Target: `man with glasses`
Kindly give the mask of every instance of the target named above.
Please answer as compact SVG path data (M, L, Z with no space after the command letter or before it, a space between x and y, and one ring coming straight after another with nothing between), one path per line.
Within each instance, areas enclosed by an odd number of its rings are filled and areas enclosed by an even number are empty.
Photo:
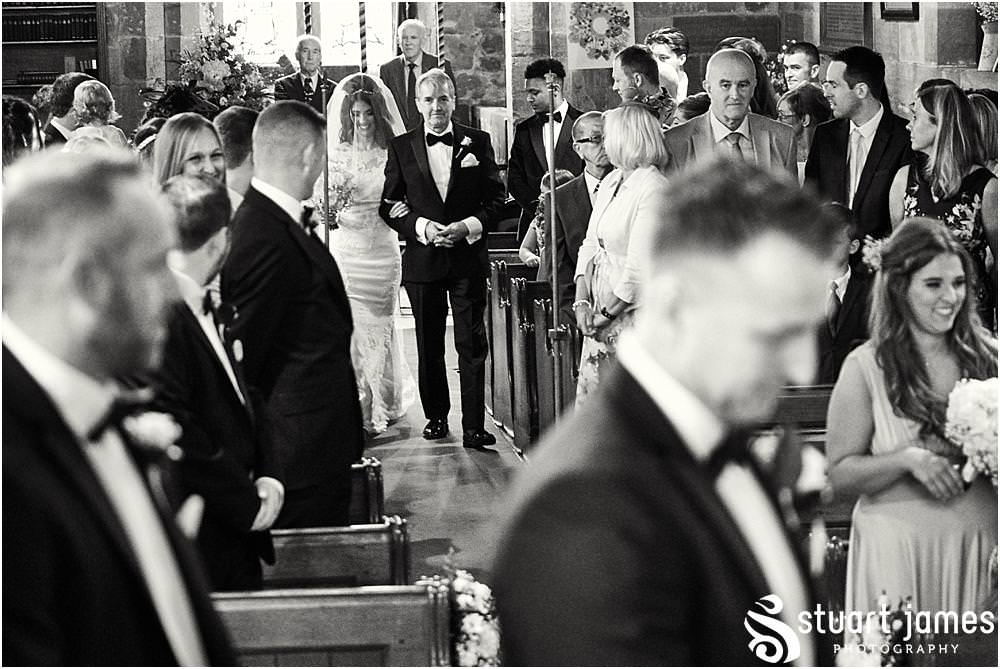
M603 118L600 112L590 111L581 115L572 127L572 148L584 163L583 173L555 189L555 236L556 268L563 322L575 323L572 306L575 295L574 277L579 249L585 236L594 201L602 180L613 169L604 147ZM549 211L546 206L544 213L546 220L546 232L549 228Z

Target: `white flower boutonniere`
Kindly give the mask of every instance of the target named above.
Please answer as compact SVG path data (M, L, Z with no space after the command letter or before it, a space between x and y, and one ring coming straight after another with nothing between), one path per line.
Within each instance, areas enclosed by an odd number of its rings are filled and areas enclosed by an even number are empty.
M175 445L182 435L182 430L173 417L168 414L155 412L146 412L133 416L128 416L123 419L122 426L129 436L137 445L155 450L162 451L172 460L179 460L182 454L181 449Z
M472 138L465 135L459 143L457 152L454 159L456 161L461 161L460 167L467 167L466 161L470 158L475 159L475 156L471 154ZM474 163L478 166L478 160Z

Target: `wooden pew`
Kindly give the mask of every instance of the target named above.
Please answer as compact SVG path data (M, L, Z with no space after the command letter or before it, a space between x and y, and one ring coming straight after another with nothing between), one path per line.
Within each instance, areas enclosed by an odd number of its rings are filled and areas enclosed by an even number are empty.
M488 284L490 338L492 369L491 381L492 415L494 423L511 437L513 436L513 379L511 371L511 361L512 357L511 340L513 326L510 305L510 279L515 278L533 278L537 270L522 264L508 264L503 260L491 262L491 271Z
M355 525L344 527L309 528L272 531L276 558L274 566L264 565L264 587L268 589L298 587L348 587L368 585L407 585L410 581L410 563L409 544L406 521L397 516L387 517L379 524Z
M514 447L522 453L536 440L539 432L538 407L539 403L536 361L536 348L534 318L532 311L534 299L543 299L552 293L549 283L538 281L529 281L523 278L512 278L510 302L511 324L511 368L513 388L512 393L512 414ZM549 360L542 359L541 364L550 364Z
M380 523L385 515L384 500L384 486L382 476L382 466L378 459L364 456L359 462L352 464L351 474L352 480L352 492L350 506L350 525L371 524Z
M220 593L213 595L214 604L229 632L241 666L450 666L448 587L433 581L410 586L376 586L336 589L282 590L247 593Z
M552 324L552 298L532 299L531 311L533 342L536 363L537 405L537 432L539 436L546 428L554 423L557 413L555 402L555 356L558 352L549 336L549 330Z

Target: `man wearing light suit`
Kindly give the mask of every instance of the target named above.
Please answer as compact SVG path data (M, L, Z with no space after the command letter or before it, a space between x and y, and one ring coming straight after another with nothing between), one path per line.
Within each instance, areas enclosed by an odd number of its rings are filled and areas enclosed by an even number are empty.
M397 27L397 42L402 54L380 66L379 76L392 93L406 128L411 130L424 122L416 102L416 82L422 74L434 68L442 68L454 85L455 79L450 62L424 52L423 47L427 31L423 23L417 19L407 19Z
M724 49L715 53L710 59L706 68L706 78L703 84L711 99L709 111L665 132L665 140L670 156L669 170L676 171L719 155L730 159L793 174L797 174L795 136L790 127L768 118L749 112L750 104L756 85L755 67L747 53L734 49Z

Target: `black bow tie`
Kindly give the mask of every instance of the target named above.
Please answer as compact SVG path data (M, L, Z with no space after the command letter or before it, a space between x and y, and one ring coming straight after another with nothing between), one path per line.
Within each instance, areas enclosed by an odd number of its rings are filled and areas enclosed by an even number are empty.
M299 221L303 228L307 233L313 230L318 224L313 218L314 208L310 206L304 206L300 215L300 221Z
M748 434L737 432L729 435L713 452L706 463L706 467L712 477L716 479L727 464L746 464L750 458Z
M237 317L237 311L234 305L217 298L217 294L211 289L206 289L202 302L202 310L204 314L212 314L216 324L228 327L234 323Z
M548 122L549 115L548 112L542 112L535 114L543 124ZM552 114L552 117L556 123L561 123L563 117L561 111L557 111Z
M439 142L452 147L454 141L453 134L449 132L442 135L437 135L429 133L426 136L427 143L428 147L432 147Z

